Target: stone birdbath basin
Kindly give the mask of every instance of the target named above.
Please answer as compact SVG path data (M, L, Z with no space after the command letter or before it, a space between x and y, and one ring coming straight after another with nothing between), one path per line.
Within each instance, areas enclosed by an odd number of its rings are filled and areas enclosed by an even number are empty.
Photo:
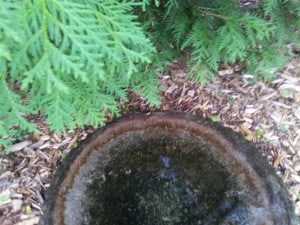
M273 169L258 151L238 134L213 122L188 114L172 112L156 112L148 115L140 114L125 118L110 124L94 133L81 143L59 167L47 194L40 225L298 225L298 221L294 214L292 205L280 179L276 175Z

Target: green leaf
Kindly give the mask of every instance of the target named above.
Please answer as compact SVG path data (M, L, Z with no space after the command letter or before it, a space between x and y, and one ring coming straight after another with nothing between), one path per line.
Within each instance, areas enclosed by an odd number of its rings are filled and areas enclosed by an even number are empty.
M5 195L0 195L0 205L3 204L7 203L11 201L11 199L9 195L7 195L3 194Z
M220 122L221 120L221 119L220 115L212 115L208 117L214 122Z

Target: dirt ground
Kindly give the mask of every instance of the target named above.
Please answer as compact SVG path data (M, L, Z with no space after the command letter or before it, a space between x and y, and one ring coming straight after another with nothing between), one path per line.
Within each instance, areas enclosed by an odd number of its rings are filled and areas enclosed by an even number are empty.
M219 71L214 82L203 86L190 79L185 80L186 70L177 63L170 65L168 70L158 76L161 80L161 91L162 103L159 109L149 108L141 98L133 93L130 94L131 98L130 102L121 102L122 113L127 114L133 111L176 110L191 112L204 117L208 117L243 134L245 138L253 142L257 147L268 159L282 179L295 205L295 211L300 217L300 61L299 57L292 59L285 69L279 72L277 78L270 82L254 82L252 74L242 74L238 66L225 68ZM49 186L49 181L55 170L57 163L63 159L78 143L95 130L95 127L87 127L62 136L51 133L42 118L32 118L40 131L40 135L28 135L24 140L14 144L11 148L11 154L7 156L0 155L0 225L31 225L38 224L42 204L44 200L44 192Z

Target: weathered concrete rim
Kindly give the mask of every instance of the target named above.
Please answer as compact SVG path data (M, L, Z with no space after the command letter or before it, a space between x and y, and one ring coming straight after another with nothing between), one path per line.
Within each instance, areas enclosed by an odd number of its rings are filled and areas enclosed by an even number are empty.
M293 207L281 181L275 174L273 168L261 156L252 144L247 141L240 135L235 133L231 130L209 120L194 116L188 113L172 112L166 112L162 111L148 114L134 114L112 123L98 130L81 143L78 148L74 149L58 169L51 186L47 192L47 202L44 207L44 214L40 222L41 225L64 225L64 203L66 191L72 186L73 180L80 168L97 146L101 146L119 134L141 129L154 127L158 127L172 131L173 130L184 129L190 132L201 136L215 145L218 149L219 153L229 160L231 159L236 161L235 167L245 173L247 178L252 182L253 190L257 191L257 193L266 198L264 202L268 204L272 203L272 199L276 199L275 203L279 204L286 209L286 220L291 222L285 225L296 225L296 218L293 212ZM268 180L270 176L279 184L274 186L266 184L265 180ZM272 205L269 205L272 212ZM271 216L266 214L266 217Z

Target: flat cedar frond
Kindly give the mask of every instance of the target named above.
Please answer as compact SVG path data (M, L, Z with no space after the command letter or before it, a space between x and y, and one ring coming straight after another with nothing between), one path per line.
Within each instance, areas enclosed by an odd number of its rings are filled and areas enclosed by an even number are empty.
M270 46L276 51L289 41L299 42L299 28L300 24L299 13L299 8L300 2L293 0L282 1L274 0L265 0L248 8L234 0L226 1L202 1L192 0L186 1L176 0L169 0L164 3L166 7L161 10L161 15L164 15L163 20L156 14L148 15L149 18L157 17L161 22L158 27L164 27L170 31L171 37L165 36L157 45L161 46L165 43L181 46L181 50L186 50L191 51L191 56L189 66L190 74L201 74L201 70L206 78L197 80L209 80L209 74L213 75L217 71L219 63L233 63L238 61L248 66L252 72L257 72L259 77L266 79L271 78L264 71L270 71L270 69L268 61L272 61L268 50ZM254 64L249 65L248 59L256 56L256 63L251 60ZM153 28L149 32L154 36L157 29ZM189 23L183 20L186 17L190 18ZM279 64L273 64L274 68L283 64ZM166 6L172 5L172 11ZM144 17L140 17L143 21L148 20ZM282 54L274 54L282 58ZM284 61L277 59L277 62ZM212 73L207 73L208 69Z
M0 118L0 146L6 146L17 138L20 138L24 132L31 132L35 131L34 125L28 122L24 116L29 113L33 113L33 110L22 102L20 96L10 90L6 81L8 79L6 75L7 73L7 68L6 64L4 60L0 58Z
M239 24L234 21L227 21L225 25L219 28L218 33L218 41L217 43L219 47L220 53L223 51L224 53L222 54L227 54L228 58L229 59L224 59L230 63L233 63L239 59L243 59L245 56L245 51L247 47L247 43L245 37Z
M144 98L149 105L152 106L158 107L161 103L159 97L159 85L155 68L155 64L151 64L153 65L147 65L143 70L141 69L142 72L135 73L132 78L130 86L132 90L133 90Z
M0 59L3 58L8 61L12 60L11 53L12 47L17 47L17 45L21 43L23 38L22 32L20 32L20 25L16 19L20 16L18 15L19 9L19 5L16 0L4 0L1 2L0 13Z
M44 96L42 103L41 103L44 109L44 114L47 116L49 125L52 130L60 131L64 131L67 127L71 129L75 129L73 117L75 110L73 104L67 99L71 97L70 96L66 95L58 90L54 90L48 95Z
M266 15L270 14L276 10L280 9L279 8L280 3L279 2L278 0L270 0L266 1L263 1L263 6L264 12Z
M183 11L181 10L173 10L173 12L170 12L167 17L166 22L167 25L166 30L172 32L177 46L178 46L182 43L183 39L183 38L190 29L192 24L193 18L190 17L188 13L181 12Z
M0 99L5 99L5 107L1 108L1 115L5 115L5 120L1 121L5 128L0 130L1 134L7 131L8 135L7 139L11 139L9 132L10 127L14 126L19 129L31 130L22 115L37 110L43 112L51 130L60 131L86 125L102 125L106 113L118 114L118 99L126 99L129 81L132 74L138 72L138 68L141 64L150 63L151 55L155 54L155 49L147 38L132 10L137 4L133 1L103 0L99 1L85 0L31 0L19 1L7 0L0 3L0 61L8 66L6 71L2 72ZM10 82L16 82L26 94L27 102L26 107L18 94L7 88ZM33 109L28 111L22 109Z

